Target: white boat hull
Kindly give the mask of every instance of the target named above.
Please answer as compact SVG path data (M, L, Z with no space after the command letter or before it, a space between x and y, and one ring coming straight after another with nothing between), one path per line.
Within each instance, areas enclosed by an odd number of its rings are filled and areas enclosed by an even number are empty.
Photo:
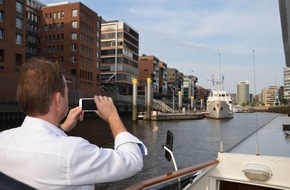
M270 188L277 189L290 189L288 174L290 170L290 159L284 157L262 156L239 154L223 153L219 153L218 158L219 164L200 176L198 176L192 184L187 186L186 190L206 190L210 189L215 190L219 190L218 185L222 190L228 188L221 188L223 186L227 186L224 184L231 184L232 188L235 187L235 189L266 189ZM268 174L269 171L269 178L265 182L263 176L267 176ZM249 179L247 175L252 177L253 179ZM269 169L267 172L265 168ZM258 179L254 179L255 177Z
M234 114L232 110L231 111L230 106L227 102L219 100L215 100L210 102L209 103L207 107L207 111L206 116L207 118L218 119L226 119L233 118Z

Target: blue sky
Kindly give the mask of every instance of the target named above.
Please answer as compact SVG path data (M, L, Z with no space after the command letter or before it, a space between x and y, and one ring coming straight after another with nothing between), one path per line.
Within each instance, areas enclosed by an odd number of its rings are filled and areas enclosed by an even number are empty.
M283 85L283 67L285 67L285 62L282 39L278 0L180 0L83 0L81 2L96 12L106 20L122 20L135 29L139 34L139 54L153 55L166 63L168 67L175 68L187 75L192 74L199 78L198 85L211 89L212 87L211 77L213 74L217 77L219 69L219 61L221 73L224 75L224 89L231 93L236 93L236 84L240 81L250 80L250 91L258 93L266 86L275 85L279 86ZM58 0L40 0L44 4L59 2ZM254 64L255 66L256 85L254 85ZM69 2L77 2L73 0Z

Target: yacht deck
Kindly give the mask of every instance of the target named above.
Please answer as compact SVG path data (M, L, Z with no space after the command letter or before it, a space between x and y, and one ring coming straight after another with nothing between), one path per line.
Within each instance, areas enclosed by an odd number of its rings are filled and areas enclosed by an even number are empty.
M276 156L283 157L290 157L290 137L286 137L285 133L283 131L283 124L290 124L290 116L289 118L286 114L284 115L280 115L278 116L263 127L244 141L239 144L230 151L230 152L234 153L251 154L256 154L256 142L259 142L260 155Z

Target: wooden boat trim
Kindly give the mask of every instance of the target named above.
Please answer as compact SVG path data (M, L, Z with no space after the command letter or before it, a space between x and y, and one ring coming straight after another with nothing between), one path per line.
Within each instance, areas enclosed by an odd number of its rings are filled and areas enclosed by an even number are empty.
M169 180L172 179L184 176L189 174L211 166L217 165L220 162L217 160L213 160L211 161L210 161L200 164L185 168L175 172L171 172L160 176L143 181L137 184L135 184L125 189L126 190L141 190L144 188L152 186Z

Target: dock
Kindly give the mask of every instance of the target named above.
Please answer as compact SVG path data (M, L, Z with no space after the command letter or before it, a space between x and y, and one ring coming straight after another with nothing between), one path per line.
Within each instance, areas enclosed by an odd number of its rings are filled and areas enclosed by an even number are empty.
M188 112L184 113L153 113L150 120L153 121L159 121L176 120L194 120L201 119L205 117L205 112ZM146 115L144 115L143 120L147 120L146 117Z

